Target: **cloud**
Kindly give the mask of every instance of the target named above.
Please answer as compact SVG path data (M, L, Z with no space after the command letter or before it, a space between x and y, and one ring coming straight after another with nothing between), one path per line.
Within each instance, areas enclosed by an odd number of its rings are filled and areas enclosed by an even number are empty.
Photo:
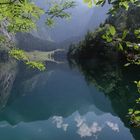
M108 127L109 127L114 131L119 132L119 128L117 123L114 123L110 121L107 121L106 123Z
M81 116L77 116L75 119L75 120L77 124L75 125L79 128L78 129L77 133L82 137L97 136L97 133L102 131L102 127L100 126L99 125L97 122L93 122L92 125L88 126L90 125L86 124L86 120L85 119L80 117Z
M53 121L54 125L55 123L57 128L61 128L65 131L67 131L68 125L69 124L64 123L63 118L62 116L55 116L51 119L53 120L52 123Z

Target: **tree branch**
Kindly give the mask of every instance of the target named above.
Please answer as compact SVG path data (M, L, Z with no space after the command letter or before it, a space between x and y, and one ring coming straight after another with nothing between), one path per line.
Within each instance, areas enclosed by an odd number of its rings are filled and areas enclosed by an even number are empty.
M1 2L0 5L6 5L9 4L7 5L15 3L17 0L12 0L14 1L5 2Z

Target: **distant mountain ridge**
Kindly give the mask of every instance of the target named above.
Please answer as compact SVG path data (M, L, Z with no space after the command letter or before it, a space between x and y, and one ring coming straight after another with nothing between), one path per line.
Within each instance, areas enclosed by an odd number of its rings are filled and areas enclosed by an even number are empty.
M83 37L74 36L68 39L61 42L55 42L48 40L46 40L36 37L29 33L19 33L16 35L17 43L18 47L21 49L23 49L27 51L39 50L44 51L49 51L60 48L68 50L66 49L68 49L70 44L79 42L82 38Z

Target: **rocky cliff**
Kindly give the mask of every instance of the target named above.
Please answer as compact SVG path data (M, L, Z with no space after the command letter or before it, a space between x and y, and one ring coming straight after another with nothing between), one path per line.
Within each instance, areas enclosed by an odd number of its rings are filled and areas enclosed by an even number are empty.
M13 33L9 33L6 29L7 25L7 22L4 22L0 23L0 41L1 39L0 44L0 109L4 107L6 104L10 95L10 93L13 83L14 82L17 70L16 63L14 60L9 60L8 50L12 47L14 46L15 42L15 35Z

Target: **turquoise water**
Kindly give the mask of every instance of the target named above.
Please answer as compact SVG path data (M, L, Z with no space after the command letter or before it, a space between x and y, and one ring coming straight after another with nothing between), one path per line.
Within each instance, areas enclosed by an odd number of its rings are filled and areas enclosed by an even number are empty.
M132 128L129 124L129 122L125 116L129 107L127 103L129 102L127 97L132 96L126 94L122 92L123 97L117 97L113 95L109 96L105 94L102 90L99 90L95 84L91 84L87 79L85 73L81 72L76 68L72 69L66 61L64 64L58 64L52 63L47 65L47 71L43 72L39 72L34 70L28 69L21 65L18 69L11 89L7 98L4 98L7 100L1 109L0 114L0 139L3 140L70 140L97 140L138 140L140 134L138 128ZM97 71L97 76L100 80L100 78ZM126 88L123 84L122 89Z

